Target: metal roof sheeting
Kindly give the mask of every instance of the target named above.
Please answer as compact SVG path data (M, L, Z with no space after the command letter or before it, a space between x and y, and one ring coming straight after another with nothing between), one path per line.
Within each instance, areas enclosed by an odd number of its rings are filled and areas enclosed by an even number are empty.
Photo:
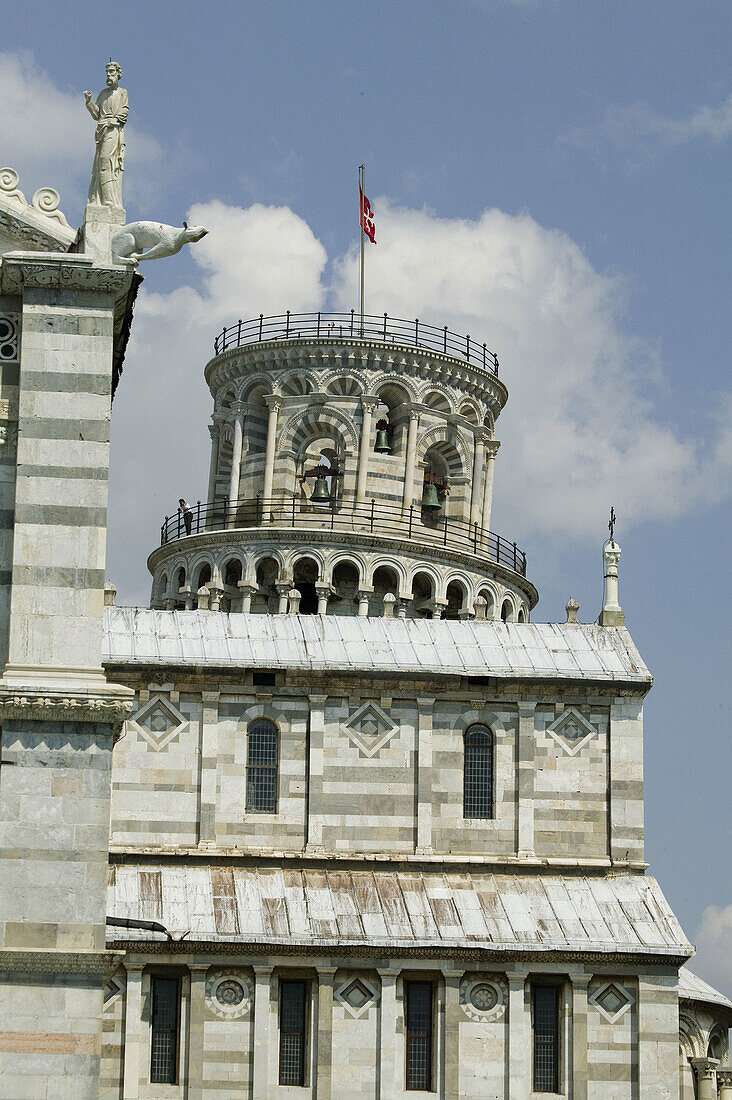
M637 875L610 877L504 874L428 871L404 871L143 864L111 865L108 908L110 916L161 921L172 933L188 933L188 940L300 945L304 947L368 946L394 950L417 947L481 948L494 950L565 951L690 955L693 951L654 878ZM163 934L108 928L110 940L161 940Z
M104 662L110 664L288 668L388 673L471 675L504 678L521 677L630 682L648 685L652 678L626 630L583 625L370 618L289 614L267 615L196 611L159 611L111 606L104 611Z
M679 970L679 998L701 1001L724 1007L732 1012L732 1002L725 996L688 969L684 967Z

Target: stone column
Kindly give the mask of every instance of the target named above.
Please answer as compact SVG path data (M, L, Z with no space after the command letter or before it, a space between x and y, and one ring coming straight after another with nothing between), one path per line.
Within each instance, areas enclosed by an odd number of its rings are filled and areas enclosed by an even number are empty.
M497 451L500 445L498 441L492 440L485 443L485 453L486 457L481 526L485 533L489 532L491 520L495 459Z
M269 408L266 443L263 494L262 524L269 523L271 518L271 501L273 490L274 464L278 416L282 403L281 398L271 395L264 398Z
M324 585L316 584L315 588L318 602L317 609L317 615L324 616L327 612L327 604L331 594L330 585Z
M358 617L367 617L369 609L369 600L370 596L373 591L373 588L363 588L358 590Z
M271 989L272 967L254 966L255 983L254 996L252 1091L253 1100L267 1100L276 1088L276 1079L270 1079L269 1062L271 1054L269 1028L271 1005Z
M371 434L372 416L377 404L377 398L368 396L363 396L361 402L363 411L358 464L356 499L356 505L365 502L369 460L371 448Z
M292 586L286 582L279 582L274 585L278 595L278 614L285 614L288 612L289 598L289 594Z
M216 836L216 824L215 819L216 805L217 753L218 713L219 692L202 692L201 731L201 754L199 800L199 820L198 845L205 847L215 846Z
M679 1046L678 976L674 969L664 973L638 975L638 1076L639 1096L662 1100L675 1100L676 1092L672 1091L671 1083L678 1080Z
M535 773L534 766L535 744L535 703L526 701L518 703L518 728L516 762L516 842L518 856L534 856L534 783Z
M470 520L471 524L480 524L482 516L482 499L484 452L483 428L476 427L474 437L474 447L471 494Z
M126 962L125 967L127 976L126 982L124 1030L123 1100L136 1100L139 1096L139 1088L141 1072L142 984L142 974L145 964Z
M239 486L241 471L241 464L243 440L244 408L241 402L237 402L232 406L233 420L233 448L228 497L228 515L227 526L231 528L236 526L236 503L239 498Z
M404 1076L397 1064L397 1014L396 985L399 971L395 969L380 969L381 991L379 1007L379 1032L377 1045L379 1060L379 1077L378 1100L392 1100L404 1092Z
M444 1100L460 1100L460 1046L459 1042L460 1010L460 983L463 972L450 970L443 970L445 985L444 1028Z
M204 1092L204 1056L205 987L208 970L208 965L190 965L190 1005L188 1025L188 1043L187 1076L188 1088L186 1100L203 1100Z
M219 459L220 435L220 424L217 419L209 427L209 431L211 439L211 453L208 483L207 504L213 504L215 498Z
M590 975L570 975L572 994L572 1062L573 1100L587 1100L589 1079L588 1068L588 1037L587 998Z
M716 1059L704 1058L692 1058L691 1062L697 1079L697 1100L717 1100L717 1067L719 1063Z
M732 1068L728 1067L721 1067L717 1069L717 1082L719 1086L719 1100L732 1100Z
M419 411L410 408L405 464L405 471L402 508L403 514L408 511L413 502L416 455L417 435L419 420Z
M333 1019L333 985L336 968L317 966L318 987L317 1018L317 1061L315 1079L315 1100L331 1100L332 1092Z
M525 969L508 971L506 975L509 984L508 1025L506 1030L508 1070L511 1092L511 1097L530 1097L532 1090L532 1049L530 1012L526 1004L525 989L527 973Z
M603 550L604 572L604 592L603 607L599 620L599 625L606 627L621 627L625 625L624 614L618 601L619 594L618 583L618 565L621 554L621 549L613 539L608 539L604 545Z
M323 787L323 753L325 730L325 706L328 695L309 695L310 708L309 723L308 795L307 796L308 820L306 824L307 851L323 850L323 820L322 809Z
M416 852L420 854L432 854L432 746L434 697L421 697L417 700L418 716L416 764L417 807Z
M237 586L241 596L241 613L248 614L251 610L251 600L258 590L257 586L246 582L240 581Z

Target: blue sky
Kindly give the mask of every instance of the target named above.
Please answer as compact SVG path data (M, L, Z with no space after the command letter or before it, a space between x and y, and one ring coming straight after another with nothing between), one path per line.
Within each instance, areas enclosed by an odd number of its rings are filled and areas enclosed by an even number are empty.
M469 331L498 352L511 397L499 424L495 528L523 544L542 597L534 618L563 621L567 597L580 599L580 619L596 619L601 596L601 550L610 503L617 507L622 601L633 636L657 681L646 708L647 853L652 867L690 936L700 944L697 972L732 994L732 907L729 814L729 602L727 574L732 477L732 405L729 382L729 155L732 126L728 54L732 17L724 2L540 0L404 0L369 5L319 0L153 5L133 2L124 6L44 3L4 6L0 68L0 159L18 169L26 194L47 183L58 188L70 223L79 223L94 146L80 90L101 88L109 54L122 62L131 105L125 192L128 219L205 220L211 234L175 259L148 266L113 422L109 568L123 602L147 602L146 560L162 518L182 493L192 499L205 492L209 399L201 378L213 335L224 322L264 312L355 305L356 169L365 160L379 243L368 255L368 306Z

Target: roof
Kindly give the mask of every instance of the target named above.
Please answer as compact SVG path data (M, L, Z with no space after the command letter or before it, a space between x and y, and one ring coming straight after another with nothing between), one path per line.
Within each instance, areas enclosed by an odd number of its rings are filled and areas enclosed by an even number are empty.
M397 950L407 948L475 948L525 952L572 951L689 956L693 951L654 878L639 875L601 876L520 875L463 872L325 869L223 865L203 866L139 863L111 865L108 907L109 916L160 921L173 933L188 933L187 940L329 948L370 947ZM110 940L160 940L162 933L114 928L107 930Z
M683 999L706 1002L726 1008L732 1012L732 1002L728 998L684 966L679 970L679 997Z
M650 686L651 676L626 630L593 625L543 624L331 616L242 614L206 611L162 611L114 607L104 609L104 662L108 664L286 668L347 671L491 676L498 678L522 677L621 682Z

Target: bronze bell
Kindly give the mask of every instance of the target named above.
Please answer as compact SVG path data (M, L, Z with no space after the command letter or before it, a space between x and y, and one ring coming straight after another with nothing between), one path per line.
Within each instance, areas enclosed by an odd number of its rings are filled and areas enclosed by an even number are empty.
M429 482L424 486L423 495L421 503L421 508L429 510L437 510L441 508L441 504L438 498L437 487L433 482Z
M314 503L329 503L331 500L331 494L326 477L322 475L317 475L314 486L310 499Z
M391 453L391 448L387 430L382 428L377 428L374 450L378 453Z

